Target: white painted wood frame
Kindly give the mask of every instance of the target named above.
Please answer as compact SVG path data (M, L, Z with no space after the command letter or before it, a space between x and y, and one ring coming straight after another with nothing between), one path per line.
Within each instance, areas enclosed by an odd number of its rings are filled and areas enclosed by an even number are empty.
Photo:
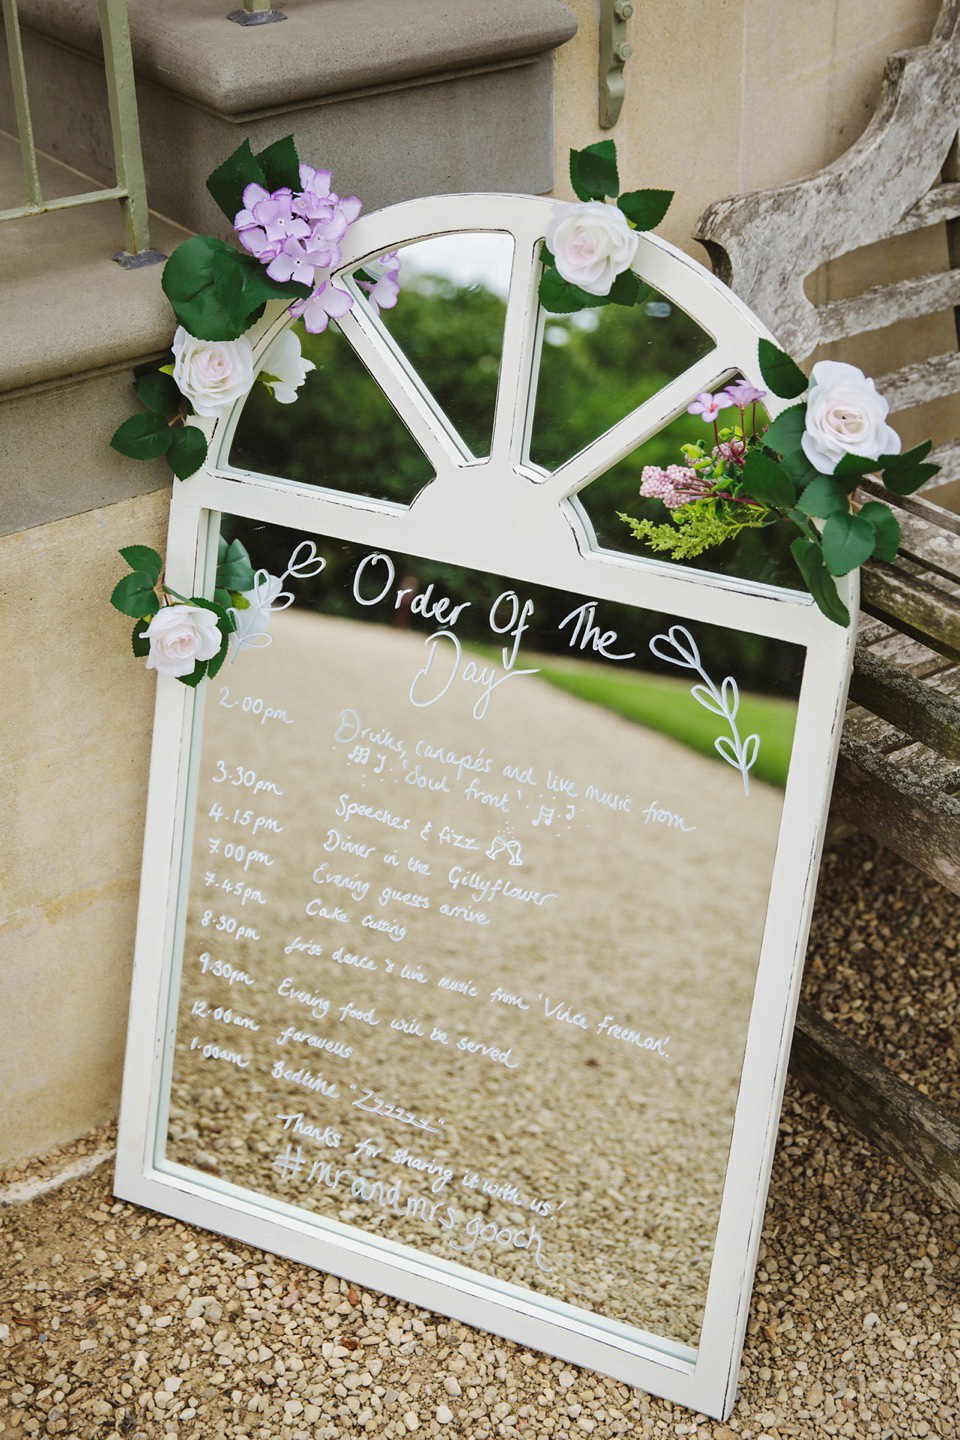
M512 236L515 248L490 458L472 458L400 353L365 307L357 304L340 327L436 468L436 478L406 507L231 469L227 459L240 405L222 421L203 423L210 438L210 459L193 478L173 485L166 582L183 594L211 592L220 512L472 568L790 642L807 650L797 721L701 1336L696 1350L505 1284L446 1261L178 1167L159 1167L157 1147L163 1133L161 1078L175 1023L179 900L192 820L186 809L207 687L190 690L169 677L159 676L116 1181L119 1197L380 1290L621 1380L711 1416L725 1417L733 1404L770 1172L854 636L826 619L806 594L600 549L576 493L680 413L695 394L738 372L758 385L757 338L767 332L735 296L693 260L656 237L643 236L635 268L641 276L695 319L716 341L710 353L549 476L525 456L543 322L537 303L538 251L552 208L546 200L508 195L426 197L361 218L347 233L342 273L406 242L459 232L499 232ZM277 304L249 334L258 363L289 317ZM839 587L851 613L856 614L856 581L848 577Z

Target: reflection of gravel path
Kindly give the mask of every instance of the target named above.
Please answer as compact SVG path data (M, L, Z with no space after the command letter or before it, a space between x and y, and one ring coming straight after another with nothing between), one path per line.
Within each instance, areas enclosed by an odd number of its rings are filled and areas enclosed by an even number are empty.
M622 1321L696 1343L780 805L780 794L757 782L745 801L737 773L531 678L514 678L496 691L482 723L468 713L478 691L459 683L440 704L416 712L404 698L425 653L419 636L295 613L280 617L271 649L245 655L210 688L172 1114L170 1156L341 1219ZM452 795L413 788L395 756L375 780L376 743L368 766L347 763L352 746L332 743L337 714L345 705L407 742L410 772L417 737L449 750L495 757L491 772L457 778L436 761L421 761L421 773L435 780L447 773ZM205 817L214 803L247 806L284 824L283 841L265 831L249 842L277 861L246 868L209 855L208 837L243 841L246 831ZM386 1209L306 1182L314 1159L402 1188L385 1194ZM289 1139L276 1116L300 1111L321 1133L328 1124L344 1137L337 1150L299 1136L304 1170L284 1180L272 1164ZM458 863L478 875L558 897L541 906L502 898L478 902L449 888L447 872ZM435 1136L358 1110L353 1103L364 1086L442 1125ZM343 793L411 820L402 833L367 819L335 820L336 798ZM284 798L211 782L218 757L275 782ZM450 1186L431 1194L429 1177L387 1162L398 1145L455 1171ZM195 922L205 907L257 926L259 944L218 937ZM291 727L217 704L222 680L234 700L258 694L296 718ZM669 1057L594 1033L603 1015L644 1036L666 1038ZM233 1007L259 1021L259 1033L189 1015L194 1000ZM269 1073L280 1058L336 1084L338 1096L323 1096ZM310 879L323 860L371 886L363 901ZM201 950L251 972L255 989L198 974ZM517 1232L518 1249L473 1242L467 1222L476 1215ZM276 990L285 976L331 1003L325 1021ZM644 824L641 812L654 799L697 827L691 834ZM545 790L548 766L577 784L576 818L563 824L566 800ZM390 1198L441 1202L432 1224L394 1216ZM188 1048L193 1035L251 1058L246 1072ZM290 1026L354 1048L350 1058L276 1036ZM323 852L329 825L376 850L368 857ZM522 843L523 867L483 854L497 833ZM269 902L243 905L216 888L226 878L256 885ZM462 796L471 777L484 791L509 794L509 816ZM460 1185L466 1170L520 1192L497 1199ZM359 925L368 912L408 927L399 944ZM375 902L385 884L428 898L430 909ZM629 815L583 799L588 781L602 793L633 796ZM515 1068L453 1048L461 1036L508 1053ZM437 843L444 824L480 839L478 853ZM586 1016L588 1028L545 1016L540 996ZM443 901L484 911L488 927L439 914ZM348 912L348 925L306 916L311 898ZM333 961L340 946L376 962L373 973ZM535 787L504 781L506 763L535 768ZM374 1006L378 1027L336 1016L349 1001L361 1013ZM523 997L529 1011L488 1000L497 986ZM323 947L321 956L283 953L296 936ZM439 989L441 976L476 987L476 997ZM423 1039L388 1028L394 1016L426 1030ZM542 802L558 811L550 828L532 826ZM366 1137L383 1155L359 1161L352 1148ZM431 866L429 876L404 868L411 857ZM382 856L395 843L401 866L388 867ZM402 976L402 967L427 974L427 984ZM456 1212L453 1230L442 1229L448 1203ZM430 1043L436 1026L454 1043ZM531 1213L531 1197L552 1211Z

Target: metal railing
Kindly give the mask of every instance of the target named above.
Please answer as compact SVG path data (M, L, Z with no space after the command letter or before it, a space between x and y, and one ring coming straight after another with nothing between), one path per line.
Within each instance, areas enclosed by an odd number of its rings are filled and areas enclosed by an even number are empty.
M126 0L99 0L100 19L109 108L115 159L116 185L55 199L44 199L41 189L28 93L17 4L17 0L1 0L27 204L0 211L0 221L109 200L119 201L124 223L125 251L132 256L150 250L149 223Z

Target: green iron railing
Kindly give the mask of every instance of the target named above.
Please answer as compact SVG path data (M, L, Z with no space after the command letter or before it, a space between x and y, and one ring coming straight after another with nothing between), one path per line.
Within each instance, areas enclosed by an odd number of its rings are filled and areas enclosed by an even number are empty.
M27 201L24 205L0 211L0 221L103 201L119 200L124 224L125 253L114 257L120 260L150 251L148 212L126 0L99 0L99 6L108 99L115 157L116 185L56 199L44 199L40 184L16 0L1 0Z
M288 17L280 10L274 7L271 0L243 0L242 8L229 13L227 18L239 24L247 26L265 24L284 20Z

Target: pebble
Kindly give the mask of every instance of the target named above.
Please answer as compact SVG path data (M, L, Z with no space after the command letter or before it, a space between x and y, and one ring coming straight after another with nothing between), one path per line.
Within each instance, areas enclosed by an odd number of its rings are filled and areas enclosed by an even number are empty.
M883 1440L960 1435L960 1327L955 1306L960 1280L960 1217L789 1080L760 1248L737 1401L727 1422L712 1421L589 1372L296 1264L114 1200L107 1166L25 1205L3 1207L0 1234L0 1436L167 1440L397 1440L416 1432L475 1440L604 1440L619 1435L650 1440ZM960 1111L960 989L956 981L960 902L859 837L826 856L804 985L804 998L949 1108ZM104 1131L57 1151L63 1164L110 1142ZM115 1280L94 1268L101 1247L116 1272ZM15 1325L16 1315L35 1321L40 1330Z

